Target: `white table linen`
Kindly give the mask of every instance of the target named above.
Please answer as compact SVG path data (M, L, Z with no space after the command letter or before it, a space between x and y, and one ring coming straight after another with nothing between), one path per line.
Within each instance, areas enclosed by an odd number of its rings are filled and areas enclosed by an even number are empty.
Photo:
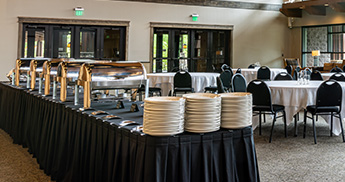
M246 78L247 83L248 83L253 80L257 79L257 74L259 67L255 67L257 68L251 68L253 69L248 68L244 68L242 69L241 67L241 71L242 75ZM270 78L272 81L275 77L275 76L282 72L287 72L286 69L280 68L270 68L271 73ZM232 69L232 70L234 74L236 73L237 69Z
M330 72L328 73L321 73L321 74L323 78L323 80L327 80L334 74L336 73L332 72L333 73ZM341 73L344 75L345 77L345 73Z
M174 77L175 73L173 72L170 72L166 73L153 73L147 74L147 77L150 81L150 87L160 87L162 90L162 96L167 96L170 90L172 90L174 81ZM217 86L217 78L219 75L219 73L201 72L188 72L191 74L192 80L192 86L197 93L204 92L204 87L211 86Z
M287 125L291 124L294 120L293 116L300 111L304 109L309 105L314 105L316 102L316 92L318 88L322 81L312 81L307 85L298 85L296 81L267 81L265 82L271 90L272 103L275 104L284 105L286 113ZM341 132L340 124L338 118L333 118L333 133L338 136ZM343 89L343 97L341 114L343 121L345 114L345 108L344 110L345 104L345 83L340 83ZM257 115L253 119L253 128L256 128L259 124L259 120ZM331 116L321 116L330 124ZM328 126L331 127L331 125Z

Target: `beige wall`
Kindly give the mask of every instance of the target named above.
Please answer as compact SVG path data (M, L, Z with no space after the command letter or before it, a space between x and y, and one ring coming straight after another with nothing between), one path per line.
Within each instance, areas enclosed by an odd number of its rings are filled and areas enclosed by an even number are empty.
M287 20L279 11L266 11L239 9L223 8L217 8L197 6L189 6L162 4L115 1L77 0L61 0L57 1L47 0L0 0L0 23L1 27L0 32L1 39L0 44L0 51L2 59L0 61L0 80L5 80L5 75L14 65L17 53L18 35L18 25L17 20L18 16L25 17L71 18L88 19L115 20L121 20L130 21L128 51L128 60L138 60L149 61L150 53L150 30L149 26L151 22L186 23L195 24L209 24L234 25L233 38L233 67L246 67L250 64L258 61L263 65L267 65L273 67L282 67L282 54L288 54L288 35ZM73 7L81 6L85 9L84 16L80 17L74 17ZM193 13L199 13L199 21L193 23L190 16ZM280 0L270 0L276 2ZM144 64L148 67L151 65Z

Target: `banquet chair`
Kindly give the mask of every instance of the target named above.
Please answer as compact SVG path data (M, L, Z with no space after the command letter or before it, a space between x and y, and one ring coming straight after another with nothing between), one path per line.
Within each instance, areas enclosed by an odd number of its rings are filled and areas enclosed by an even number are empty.
M309 75L311 75L312 71L308 68L305 68L304 71Z
M241 68L239 68L236 70L236 74L237 73L241 74Z
M225 70L219 75L221 76L219 76L224 87L224 90L227 92L231 91L231 89L232 85L231 80L233 76L233 73L231 69L229 70Z
M322 82L323 78L321 74L318 70L313 70L310 76L310 80L321 80Z
M275 76L274 80L293 80L292 76L288 73L282 72L280 73L279 74Z
M208 87L204 87L204 93L208 93L206 92L213 93L217 93L217 89L218 91L217 86L206 86Z
M178 71L174 76L174 89L172 95L175 96L176 96L176 93L181 92L183 93L192 92L193 94L194 90L192 87L192 79L190 73L186 71Z
M343 70L337 66L333 68L329 71L332 72L343 72Z
M293 80L297 80L297 73L300 72L301 68L300 67L296 67L293 71Z
M275 123L277 118L283 117L284 123L285 137L287 137L287 128L286 119L285 106L281 105L272 104L271 95L270 89L269 88L265 82L261 80L253 80L248 84L247 89L248 92L252 93L253 103L253 114L255 115L259 115L259 133L261 136L261 115L266 114L271 114L274 116L272 124L272 126L270 134L269 143L271 143L274 126ZM277 117L277 113L281 113L283 114Z
M336 81L334 80L328 80L326 81L325 81L318 87L316 97L316 104L307 106L307 107L304 111L304 123L303 138L305 138L307 117L308 118L312 119L313 125L313 127L314 143L317 144L316 133L315 123L314 116L323 115L330 115L331 117L331 125L330 134L332 137L333 123L333 116L339 118L342 134L343 142L345 142L344 134L341 116L342 96L342 88L340 84ZM307 116L308 112L313 115L311 117Z
M225 93L224 87L222 82L220 78L221 77L217 77L217 93Z
M256 68L255 67L256 65L255 64L251 64L247 67L250 69Z
M238 73L236 73L232 78L232 92L246 92L247 83L246 80L242 74Z
M153 97L155 93L156 96L161 96L161 88L157 87L149 87L149 96L152 97ZM137 92L138 92L139 96L139 100L142 101L142 93L145 92L145 85L141 84L143 85L140 85L140 86Z
M226 64L223 64L221 67L222 72L226 71L227 70L232 70L231 67Z
M289 73L291 76L292 72L293 69L291 65L287 65L285 68L288 74Z
M289 65L293 68L293 70L297 68L298 67L300 67L300 62L298 58L284 58L284 65L285 67Z
M265 66L261 66L258 71L257 74L257 79L264 80L270 80L270 75L271 71L270 71L269 67Z
M338 81L345 81L345 77L342 73L338 72L336 73L335 73L328 79L332 79Z

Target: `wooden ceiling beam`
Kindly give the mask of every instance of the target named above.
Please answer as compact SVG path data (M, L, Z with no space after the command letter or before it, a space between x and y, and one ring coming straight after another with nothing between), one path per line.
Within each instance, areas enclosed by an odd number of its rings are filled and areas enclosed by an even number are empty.
M305 6L305 9L304 9L308 14L313 15L318 15L325 16L326 14L326 8L323 4L323 6Z
M345 0L310 0L308 1L302 1L291 3L285 3L283 4L281 9L280 10L281 13L288 17L302 17L302 10L304 10L308 13L312 15L318 15L325 16L326 14L326 7L330 7L336 11L341 12L345 12Z
M285 9L281 8L280 11L281 13L288 17L296 17L301 18L302 16L302 10L300 9Z

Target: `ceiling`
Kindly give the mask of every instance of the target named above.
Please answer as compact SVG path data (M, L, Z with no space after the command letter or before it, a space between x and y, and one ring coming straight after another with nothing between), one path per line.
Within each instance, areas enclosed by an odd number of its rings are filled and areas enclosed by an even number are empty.
M289 3L285 3L283 4L281 9L280 10L281 13L288 17L297 17L301 18L302 16L302 11L306 11L307 13L311 15L315 15L326 16L326 8L330 8L334 10L334 11L341 12L345 13L345 0L310 0L308 1L304 1Z

